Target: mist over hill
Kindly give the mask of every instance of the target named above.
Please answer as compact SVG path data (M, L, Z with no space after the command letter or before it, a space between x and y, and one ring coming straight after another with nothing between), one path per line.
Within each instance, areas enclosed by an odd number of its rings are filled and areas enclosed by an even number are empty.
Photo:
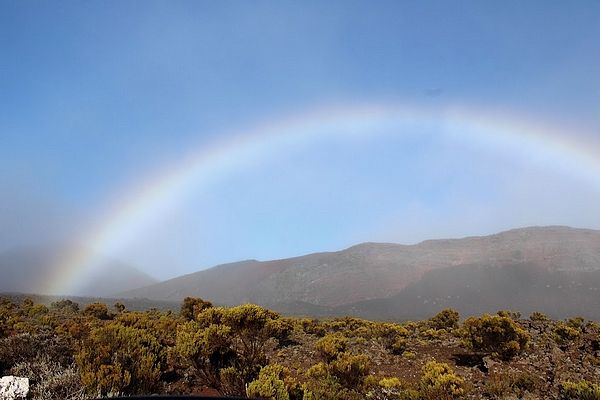
M43 292L47 282L56 276L57 261L71 246L62 244L40 246L16 247L0 253L0 292L38 293ZM96 272L80 287L72 293L60 293L64 295L80 295L85 296L108 297L116 293L154 284L157 280L132 266L117 260L103 258Z
M445 307L454 307L464 314L473 314L507 308L527 312L538 310L556 317L580 315L600 319L600 231L557 226L520 228L488 236L457 239L430 240L414 245L383 243L363 243L341 251L320 253L286 259L266 261L250 260L226 264L119 294L124 297L135 297L166 301L178 301L187 296L201 297L220 304L231 305L252 302L293 314L324 315L358 315L370 318L403 319L427 317Z

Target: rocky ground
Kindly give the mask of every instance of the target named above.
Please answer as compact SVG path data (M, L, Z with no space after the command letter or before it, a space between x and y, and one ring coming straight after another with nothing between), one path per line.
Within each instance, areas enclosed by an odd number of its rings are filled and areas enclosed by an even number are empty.
M502 399L559 399L562 382L600 382L600 329L596 323L575 321L577 336L563 341L555 332L559 322L547 320L533 322L527 319L521 319L516 321L531 336L526 350L510 360L502 360L489 354L475 352L464 344L460 336L460 329L431 331L424 323L408 324L409 332L405 349L399 354L395 354L385 347L377 337L368 338L345 331L349 337L348 352L367 355L370 362L370 375L378 378L396 377L408 387L418 388L423 368L429 360L446 363L465 381L465 398L479 399L483 398ZM302 381L307 370L320 359L316 344L321 336L296 330L292 337L292 344L281 349L274 349L270 355L270 361L286 366L298 380Z

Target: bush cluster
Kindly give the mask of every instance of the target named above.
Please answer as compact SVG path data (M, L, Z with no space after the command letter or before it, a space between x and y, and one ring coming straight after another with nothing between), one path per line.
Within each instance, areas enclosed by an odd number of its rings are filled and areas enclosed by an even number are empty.
M586 360L596 360L600 351L600 325L578 318L555 322L534 313L528 321L520 321L515 313L505 311L466 320L461 326L457 311L446 309L426 321L402 323L376 322L355 318L321 320L282 317L277 313L256 305L248 304L235 307L215 307L208 301L191 297L184 300L179 312L129 311L121 302L109 307L99 302L82 307L70 300L61 300L45 306L27 299L19 303L0 298L0 373L31 377L30 398L34 400L83 400L89 397L162 393L169 394L190 394L207 387L224 395L248 396L274 400L447 400L474 396L461 376L446 363L430 361L418 372L403 380L398 377L381 375L392 362L400 370L406 366L418 368L431 358L432 339L441 345L459 346L456 337L461 337L470 350L466 356L479 359L489 354L506 361L527 349L530 337L520 324L525 325L535 333L536 343L532 348L559 346L570 352L585 352ZM492 398L510 395L522 397L528 392L543 393L538 377L522 371L501 375L496 367L488 376L483 393ZM553 394L560 392L561 399L598 399L599 386L596 382L562 382L552 388Z
M475 351L487 353L505 360L510 359L526 350L530 337L528 333L523 329L511 318L507 316L484 314L481 318L472 317L466 320L463 325L463 338L466 345Z

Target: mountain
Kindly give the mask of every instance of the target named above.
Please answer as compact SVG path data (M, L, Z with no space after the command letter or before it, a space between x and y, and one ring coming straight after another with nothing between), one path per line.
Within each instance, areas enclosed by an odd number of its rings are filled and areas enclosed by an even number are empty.
M72 246L63 245L47 246L18 247L10 249L0 253L0 292L38 293L43 292L44 284L55 276L56 260L59 260L61 255L68 251L72 251ZM76 292L63 294L93 296L109 296L116 293L154 284L157 280L131 266L117 260L105 259L100 262L98 270Z
M190 296L202 297L220 304L235 304L253 302L291 313L318 315L352 314L373 318L422 318L448 305L470 314L506 308L527 311L536 309L558 317L570 314L600 315L600 231L557 226L516 229L488 236L426 241L415 245L405 245L385 243L363 243L341 251L320 253L280 260L264 261L251 260L222 265L120 294L122 296L174 301Z

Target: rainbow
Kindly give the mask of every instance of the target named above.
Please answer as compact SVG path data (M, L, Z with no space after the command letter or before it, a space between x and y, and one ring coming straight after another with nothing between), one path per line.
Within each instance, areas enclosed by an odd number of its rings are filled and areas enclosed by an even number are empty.
M296 146L306 145L325 137L366 136L392 132L400 133L411 128L435 127L456 139L518 153L527 159L544 163L548 168L567 173L600 189L600 148L583 140L581 136L510 115L503 115L468 107L447 108L442 111L398 104L372 104L340 107L326 107L234 132L229 132L219 135L223 140L200 148L167 170L161 172L122 196L108 210L99 223L83 236L84 246L67 254L59 260L52 276L40 290L41 293L66 294L78 286L87 273L97 267L97 254L106 253L119 247L140 233L156 218L173 206L188 190L201 188L246 166Z

